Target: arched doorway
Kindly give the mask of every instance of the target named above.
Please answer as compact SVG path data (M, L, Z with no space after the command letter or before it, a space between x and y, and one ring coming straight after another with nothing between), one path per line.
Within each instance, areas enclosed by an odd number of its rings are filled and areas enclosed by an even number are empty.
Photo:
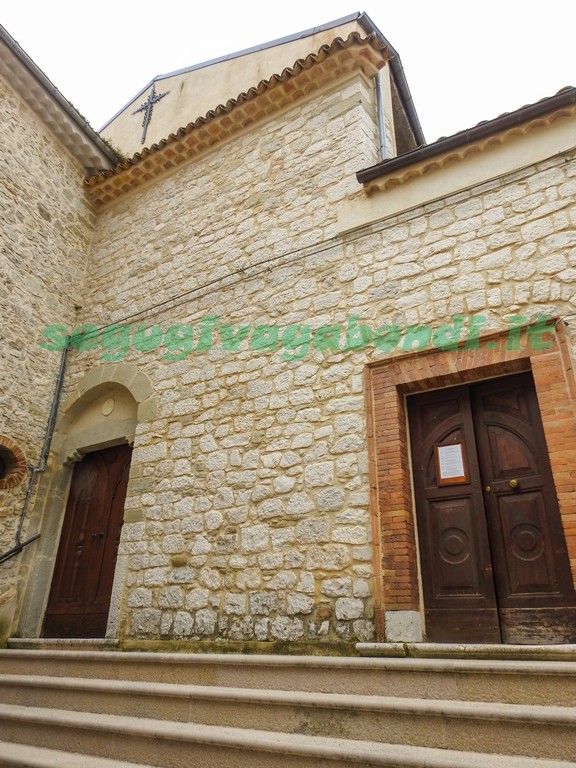
M105 637L106 631L122 524L132 449L127 443L88 453L74 468L44 624L43 637L77 638Z
M566 544L532 374L524 373L407 397L419 547L427 638L434 642L574 643L576 639L576 601Z
M117 634L125 558L121 555L116 559L118 532L113 521L109 521L110 535L100 514L91 505L104 501L112 513L125 520L122 485L128 478L129 457L138 424L155 418L156 398L149 379L131 363L115 363L92 368L77 384L75 390L62 405L53 438L48 468L42 479L32 511L28 530L41 533L37 547L23 556L22 573L26 581L16 633L19 637L60 636L96 636L112 638ZM55 630L54 607L58 605L63 616L70 605L83 603L80 597L95 589L98 627L94 628L89 606L93 598L84 601L84 619L65 619L69 626ZM104 556L101 573L91 586L83 582L93 566L84 568L94 536L94 548L103 547ZM83 522L80 514L80 535L68 512L75 508L89 510ZM94 472L106 479L102 482L89 480ZM106 593L107 609L102 601L103 589ZM61 595L55 603L53 598L59 591ZM110 489L102 494L102 484ZM65 543L69 539L77 544ZM69 583L72 574L73 588ZM59 582L65 587L59 590Z
M548 628L545 632L534 631L534 623L514 642L568 642L569 635L562 629L563 619L557 623L553 615L573 607L573 586L576 581L576 530L575 526L576 496L572 474L572 457L576 449L576 388L570 351L561 325L552 324L545 345L531 346L528 329L523 328L515 344L510 346L508 331L486 335L473 350L462 344L458 349L416 351L376 361L367 366L365 379L371 498L373 515L375 590L375 611L378 639L396 642L417 642L434 637L435 632L428 633L428 608L432 606L425 594L427 575L422 567L421 524L415 511L417 502L410 448L419 438L410 431L407 411L411 397L434 397L433 392L462 385L482 400L489 381L531 373L539 412L539 422L545 436L546 453L555 490L544 497L557 499L559 514L551 526L563 540L561 549L553 542L554 564L566 572L566 551L569 571L559 580L568 584L567 591L562 587L559 592L565 595L556 603L551 599L547 608L550 612L544 623ZM532 525L524 521L511 539L521 531L520 539L510 541L541 567L539 536ZM507 495L501 495L498 483L485 482L483 493L492 494L495 486L504 504L517 493L509 484L517 475L509 474ZM458 542L448 534L447 541L455 561L459 559ZM520 469L518 465L509 465L505 472ZM527 482L520 478L519 490ZM491 561L483 565L494 568Z

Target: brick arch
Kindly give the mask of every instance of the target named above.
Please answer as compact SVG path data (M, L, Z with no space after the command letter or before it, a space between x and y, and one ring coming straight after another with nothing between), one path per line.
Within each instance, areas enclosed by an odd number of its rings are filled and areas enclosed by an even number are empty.
M365 383L374 559L376 587L375 601L377 635L379 640L390 639L389 626L406 626L407 616L417 617L421 609L418 560L405 395L532 370L533 374L573 577L576 583L576 492L567 456L576 456L576 401L574 377L562 326L550 327L546 349L532 349L528 331L524 328L514 349L508 349L508 332L484 337L479 340L478 349L432 350L399 355L369 364L365 373ZM391 639L419 639L413 637Z
M23 452L15 442L6 436L0 435L0 458L2 470L0 477L0 490L6 490L15 487L24 479L27 469L27 465L25 456Z

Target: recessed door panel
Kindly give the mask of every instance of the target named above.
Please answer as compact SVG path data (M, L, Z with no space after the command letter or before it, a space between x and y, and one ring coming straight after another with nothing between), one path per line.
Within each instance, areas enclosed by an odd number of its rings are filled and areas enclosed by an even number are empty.
M542 492L526 492L519 497L512 495L501 495L498 501L498 533L506 544L506 569L502 575L507 580L500 592L510 598L516 597L559 594L559 586L554 555L545 534L547 527L546 512Z
M430 502L427 513L431 519L432 536L438 541L438 557L433 562L438 571L435 575L434 582L437 586L435 597L439 600L446 596L481 596L483 587L480 570L477 566L479 558L473 511L470 498Z

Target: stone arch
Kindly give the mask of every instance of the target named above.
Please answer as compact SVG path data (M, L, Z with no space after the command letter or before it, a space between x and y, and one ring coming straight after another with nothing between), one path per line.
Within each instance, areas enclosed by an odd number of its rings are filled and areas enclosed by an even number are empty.
M84 453L97 447L106 447L118 442L133 442L137 424L154 418L156 411L156 398L150 380L133 363L104 364L93 369L80 379L74 390L62 404L52 443L52 451L60 463L69 464L80 458Z

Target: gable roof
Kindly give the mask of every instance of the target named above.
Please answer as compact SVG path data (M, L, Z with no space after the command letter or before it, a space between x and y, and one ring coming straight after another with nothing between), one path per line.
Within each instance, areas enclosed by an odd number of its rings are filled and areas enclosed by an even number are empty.
M388 50L373 33L365 39L353 31L345 41L338 37L316 53L299 60L292 66L249 89L224 105L220 105L159 142L137 153L131 158L86 180L90 196L96 207L100 207L132 189L174 168L237 132L342 76L359 69L372 78L388 59Z
M357 20L361 14L355 13L337 20L293 34L254 46L198 63L176 70L155 76L133 97L122 107L99 129L101 133L121 114L132 104L143 97L151 86L161 81L209 67L268 49L314 35L320 32Z
M392 62L384 77L381 95L386 92L388 116L393 122L397 153L408 151L424 143L424 138L398 54L365 13L356 13L303 31L187 67L156 76L103 126L101 133L127 156L141 151L143 147L159 142L179 127L214 108L215 104L224 104L247 87L263 80L278 72L338 37L345 39L352 31L364 37L375 34L380 44L388 48Z

